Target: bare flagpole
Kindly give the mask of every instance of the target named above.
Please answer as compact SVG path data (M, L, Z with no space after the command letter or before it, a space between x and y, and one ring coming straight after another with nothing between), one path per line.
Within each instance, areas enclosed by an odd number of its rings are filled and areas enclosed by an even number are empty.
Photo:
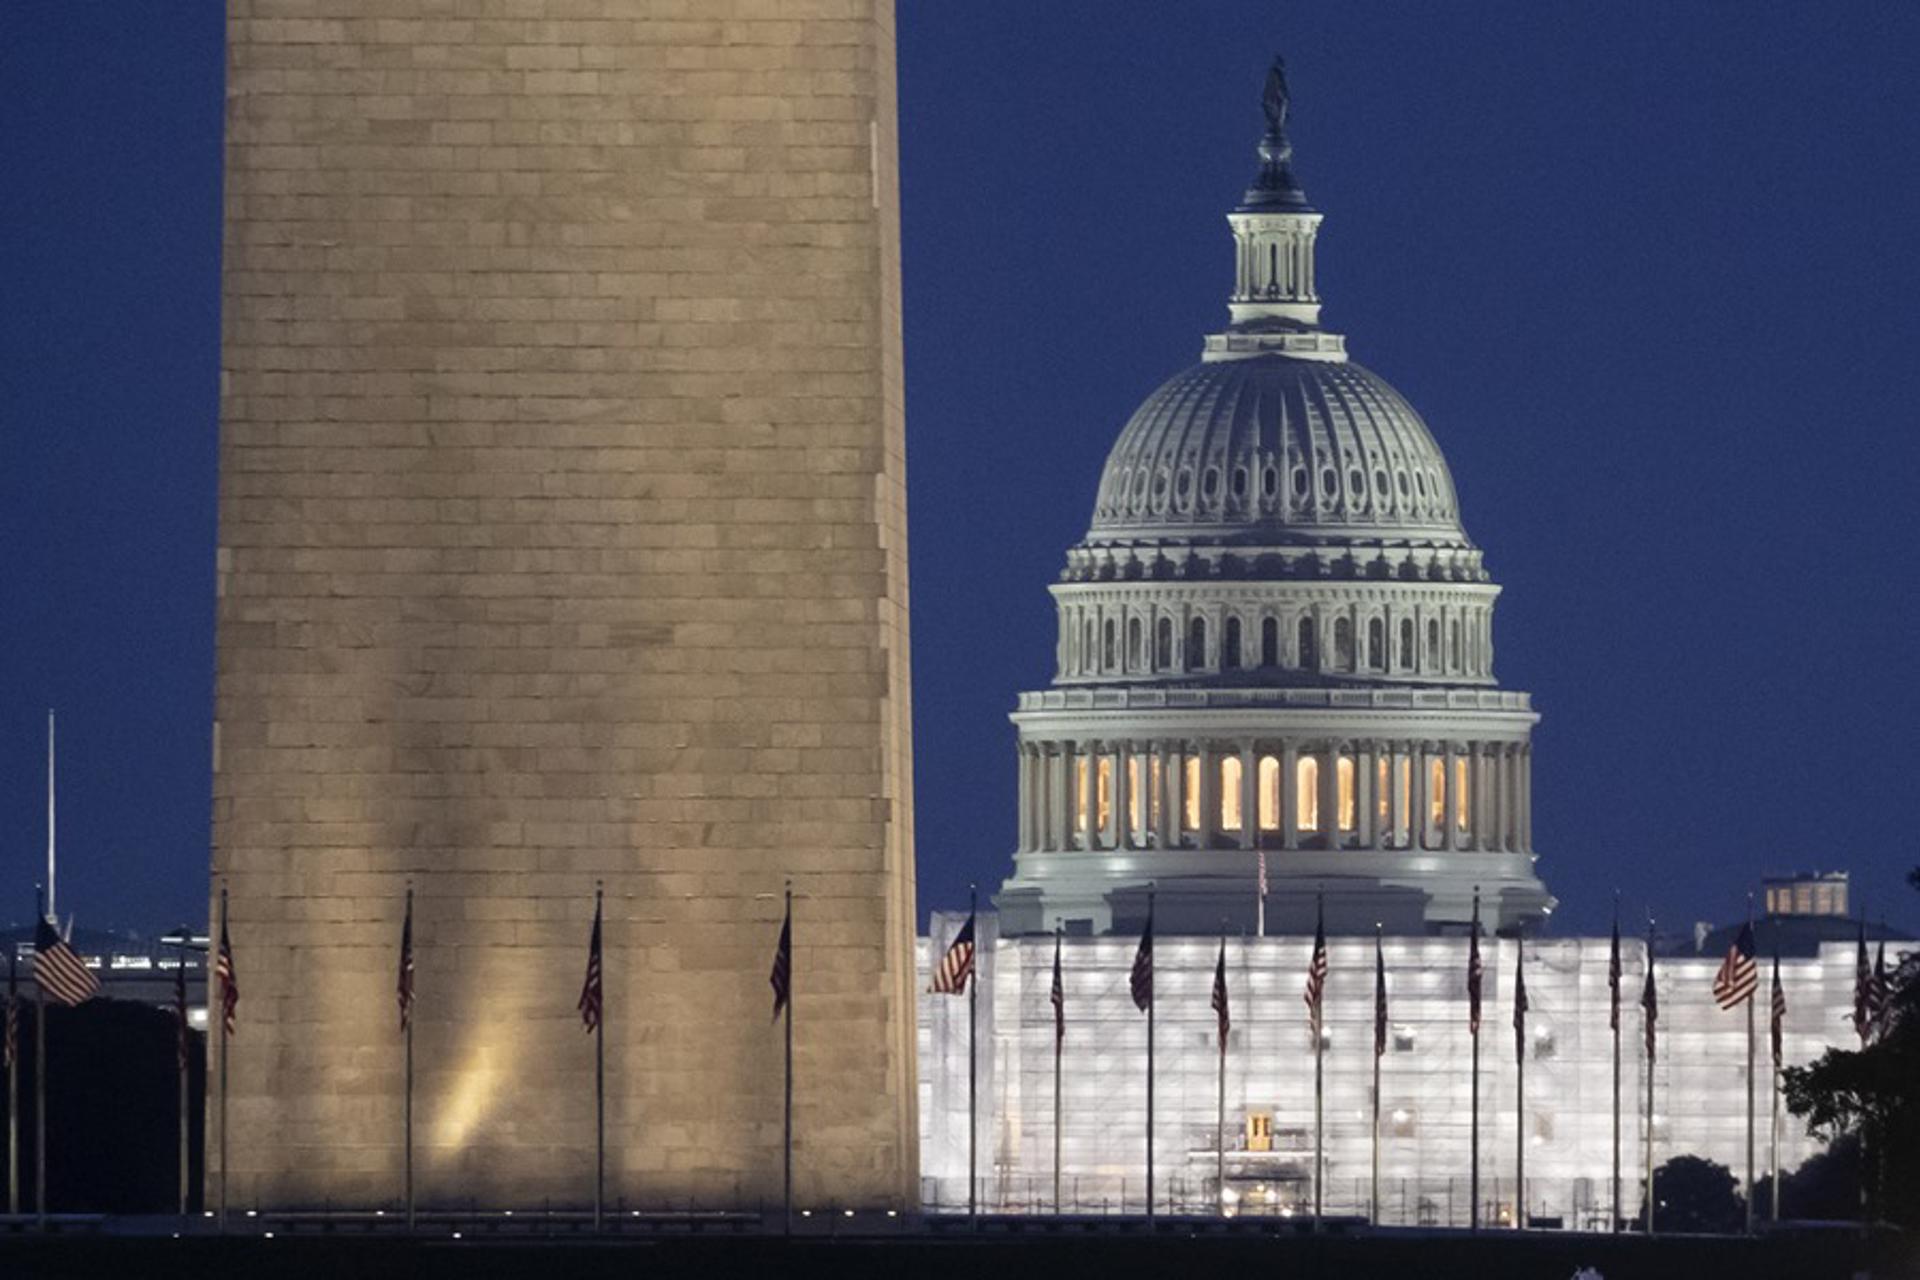
M1784 993L1776 1000L1770 999L1770 1020L1773 1027L1770 1080L1771 1092L1770 1151L1770 1177L1771 1221L1777 1223L1780 1218L1780 1190L1781 1174L1779 1160L1780 1099L1779 1088L1781 1061L1780 1049L1783 1029ZM1774 991L1780 991L1779 958L1777 948L1773 957L1772 986Z
M183 927L177 936L177 966L176 971L177 1063L179 1150L178 1190L179 1214L184 1219L188 1212L189 1190L189 1035L187 1023L186 976L186 957L189 935Z
M46 1168L46 1044L45 991L39 968L39 957L36 949L35 977L36 1121L36 1179L35 1183L36 1211L41 1229L45 1230L47 1217ZM37 908L44 908L44 897L37 894ZM45 919L44 910L40 910L37 917Z
M1523 970L1524 940L1516 940L1515 1000L1516 1062L1516 1134L1515 1229L1524 1231L1526 1224L1525 1161L1525 1041L1524 1022L1527 1009Z
M17 1215L19 1211L18 1110L18 1051L17 948L9 948L9 971L5 1033L8 1038L8 1215Z
M1470 973L1472 1012L1471 1026L1470 1181L1470 1229L1477 1230L1479 1223L1479 1111L1480 1041L1479 1030L1481 963L1478 953L1480 926L1479 889L1475 886L1470 941Z
M1381 1074L1385 1030L1385 993L1381 922L1376 922L1376 993L1371 1130L1371 1172L1370 1221L1377 1226L1380 1220L1380 1181L1381 1167L1380 1154Z
M219 1106L220 1134L219 1228L223 1234L227 1226L229 1200L228 1109L229 1087L229 1043L231 1038L226 1013L225 988L223 984L220 994L219 1076L220 1080ZM220 902L220 933L219 944L224 950L228 940L228 889L223 879ZM233 982L230 975L226 982Z
M55 712L49 708L48 715L47 761L47 876L45 914L50 919L57 920L55 901L56 846L55 837Z
M1621 1229L1622 1218L1620 1202L1622 1185L1621 1164L1621 1051L1620 1020L1620 983L1622 978L1619 927L1619 894L1617 889L1614 895L1614 917L1610 953L1610 968L1612 1043L1612 1196L1610 1210L1612 1220L1611 1229L1616 1233Z
M1155 1030L1155 984L1150 967L1147 1007L1147 1051L1146 1164L1146 1212L1149 1225L1153 1223L1155 1214L1154 1173L1154 1104ZM1150 885L1148 928L1153 929L1155 891ZM1153 962L1149 954L1149 965Z
M1061 972L1061 955L1063 926L1057 922L1052 994L1055 1020L1054 1052L1053 1127L1053 1192L1054 1212L1057 1217L1061 1212L1062 1150L1062 1068L1064 1029L1064 996Z
M1746 1213L1746 1233L1752 1235L1755 1223L1754 1199L1757 1188L1755 1169L1755 1007L1757 1001L1757 979L1755 989L1748 994L1746 1001L1747 1070L1746 1075L1746 1181L1743 1189ZM1748 894L1748 938L1752 939L1753 909L1753 896ZM1757 969L1757 955L1754 960Z
M405 969L404 979L407 985L404 1019L404 1186L407 1226L410 1233L415 1227L414 1154L413 1128L414 1058L411 925L413 904L413 889L410 883L406 890L403 965Z
M1224 976L1226 922L1223 918L1218 969L1220 980L1218 993L1220 1000L1219 1014L1217 1107L1216 1122L1216 1174L1218 1211L1224 1216L1226 1209L1226 1185L1224 1167L1225 1138L1224 1127L1224 1105L1228 1028Z
M1649 916L1645 959L1646 979L1643 1003L1645 1026L1646 1073L1644 1151L1645 1175L1644 1234L1651 1236L1654 1230L1654 1085L1657 1025L1657 1001L1654 974L1654 920Z

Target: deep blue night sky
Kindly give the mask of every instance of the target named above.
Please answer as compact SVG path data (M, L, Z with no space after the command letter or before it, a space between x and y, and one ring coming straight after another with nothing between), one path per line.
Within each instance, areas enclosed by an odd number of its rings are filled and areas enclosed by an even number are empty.
M1537 698L1536 837L1562 929L1603 930L1612 889L1672 921L1736 916L1763 870L1850 868L1867 909L1911 924L1916 900L1899 882L1916 851L1913 547L1920 368L1920 169L1911 160L1920 105L1920 10L1908 4L1549 6L944 4L905 0L900 15L918 830L922 915L1004 875L1014 830L1011 702L1050 676L1054 621L1045 588L1087 522L1103 455L1132 408L1222 324L1231 253L1222 216L1252 172L1261 76L1274 49L1289 57L1298 174L1327 219L1318 256L1328 324L1423 412L1450 459L1469 528L1505 590L1496 626L1498 676ZM24 916L44 851L44 712L61 709L62 915L150 930L204 917L210 780L222 11L213 3L79 5L22 0L0 12L0 921Z

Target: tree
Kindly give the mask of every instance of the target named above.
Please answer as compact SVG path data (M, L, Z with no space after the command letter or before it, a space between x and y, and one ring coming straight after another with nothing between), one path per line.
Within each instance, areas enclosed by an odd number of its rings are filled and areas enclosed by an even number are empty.
M1904 956L1892 973L1889 1024L1878 1040L1857 1052L1832 1048L1808 1066L1787 1068L1782 1074L1783 1093L1791 1113L1805 1119L1810 1133L1834 1143L1849 1135L1860 1141L1869 1216L1920 1227L1920 954ZM1909 883L1920 890L1920 866L1909 873Z
M1732 1233L1745 1228L1745 1202L1737 1192L1734 1176L1726 1166L1698 1156L1684 1155L1674 1157L1655 1169L1653 1183L1656 1202L1654 1229L1665 1232Z

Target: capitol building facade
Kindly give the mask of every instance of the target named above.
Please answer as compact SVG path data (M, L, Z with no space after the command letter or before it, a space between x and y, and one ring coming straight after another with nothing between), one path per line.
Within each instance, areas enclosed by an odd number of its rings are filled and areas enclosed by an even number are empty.
M1051 1211L1070 1213L1146 1209L1147 1021L1129 998L1128 973L1151 893L1157 935L1153 1203L1160 1211L1304 1213L1313 1198L1314 1054L1302 996L1317 911L1331 936L1324 1025L1324 1211L1398 1223L1467 1223L1475 1125L1465 972L1477 902L1486 970L1479 1090L1479 1219L1590 1227L1639 1214L1649 1132L1655 1162L1695 1153L1747 1172L1748 1016L1716 1008L1710 990L1719 951L1655 956L1661 1008L1649 1122L1640 996L1648 951L1628 927L1619 1032L1621 1193L1613 1203L1615 1034L1609 1023L1609 939L1545 937L1554 901L1537 872L1530 792L1535 711L1494 677L1493 614L1500 590L1464 529L1448 465L1426 423L1389 383L1348 357L1345 338L1323 327L1314 263L1321 218L1293 174L1284 75L1275 67L1256 177L1228 218L1235 256L1228 325L1128 420L1105 461L1089 529L1052 589L1060 620L1053 684L1017 701L1019 823L1013 870L977 923L979 1000L972 1046L966 999L922 997L919 1029L922 1200L932 1210L967 1209L971 1059L979 1203L988 1210ZM1788 1005L1783 1058L1797 1064L1850 1040L1854 945L1829 933L1780 960ZM1380 1063L1380 1192L1373 1179L1375 929L1389 974L1390 1036ZM1761 1006L1755 1096L1758 1174L1773 1154L1765 1003ZM1233 1013L1223 1084L1210 992L1223 933ZM1819 1148L1797 1120L1781 1117L1777 1159L1789 1171ZM937 912L922 946L923 979L967 917ZM1065 1026L1056 1127L1053 969L1058 938ZM1509 1021L1514 966L1524 963L1531 1010L1523 1039Z

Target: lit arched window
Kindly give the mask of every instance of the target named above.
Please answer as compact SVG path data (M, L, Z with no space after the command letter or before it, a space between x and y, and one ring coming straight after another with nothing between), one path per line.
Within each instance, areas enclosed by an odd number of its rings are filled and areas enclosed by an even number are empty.
M1444 759L1436 755L1428 759L1429 812L1426 816L1427 835L1431 839L1438 838L1444 827L1447 778Z
M1351 832L1357 829L1357 776L1354 757L1343 754L1336 758L1336 777L1339 831Z
M1393 827L1395 839L1398 846L1404 848L1410 843L1411 823L1410 811L1412 802L1411 780L1412 758L1408 755L1402 754L1397 757L1396 782Z
M1343 616L1336 619L1334 626L1334 665L1336 670L1345 671L1353 669L1355 664L1354 631L1352 620Z
M1276 618L1268 617L1261 622L1261 665L1269 669L1279 666L1279 647L1278 622Z
M1091 806L1090 799L1089 777L1090 759L1085 756L1079 756L1074 763L1074 779L1076 822L1076 829L1084 836L1089 830Z
M1458 831L1464 832L1470 830L1471 818L1471 789L1469 785L1469 761L1465 755L1455 756L1454 766L1455 824Z
M1223 831L1239 831L1242 826L1242 773L1241 760L1236 756L1230 755L1222 758L1219 771L1220 783L1220 824Z
M1398 666L1404 670L1412 670L1416 664L1414 649L1414 626L1411 619L1401 619L1399 631L1399 653Z
M1238 617L1230 615L1226 620L1224 626L1222 650L1220 662L1223 670L1237 669L1241 664L1241 623Z
M1138 617L1128 620L1128 666L1130 670L1138 670L1143 666L1144 654L1144 630L1142 621Z
M1316 633L1313 618L1305 615L1299 621L1297 629L1297 641L1298 667L1303 670L1316 670L1319 665Z
M1295 829L1301 833L1318 831L1320 825L1319 802L1319 784L1320 772L1318 760L1312 756L1302 756L1296 763L1296 788Z
M1196 832L1200 829L1201 813L1200 788L1201 776L1201 761L1197 754L1188 754L1183 757L1182 796L1183 826L1186 831Z
M1155 630L1155 656L1154 665L1156 670L1168 670L1172 665L1173 628L1171 619L1163 616L1157 620Z
M1109 619L1104 622L1103 633L1102 670L1111 671L1117 666L1117 656L1116 625L1115 620Z
M1370 669L1383 669L1386 663L1384 632L1384 625L1381 619L1373 618L1368 621L1367 664Z
M1108 830L1113 818L1112 807L1115 758L1111 755L1101 755L1096 764L1095 807L1095 829L1103 834Z
M1281 761L1271 755L1260 758L1257 781L1259 829L1263 831L1277 831L1280 826L1281 794Z
M1206 624L1204 618L1196 617L1190 621L1185 660L1186 668L1191 671L1203 668L1206 661Z

